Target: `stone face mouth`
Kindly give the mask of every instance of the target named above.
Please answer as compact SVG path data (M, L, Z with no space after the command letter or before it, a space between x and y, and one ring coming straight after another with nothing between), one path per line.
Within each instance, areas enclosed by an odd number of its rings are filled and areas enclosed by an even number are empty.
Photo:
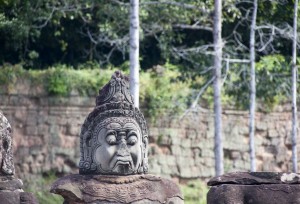
M125 162L126 161L117 161L117 164L116 162L115 166L112 171L115 173L120 174L129 175L127 174L132 174L134 172L129 161Z
M128 161L118 160L116 163L116 165L127 165L131 166L130 161Z

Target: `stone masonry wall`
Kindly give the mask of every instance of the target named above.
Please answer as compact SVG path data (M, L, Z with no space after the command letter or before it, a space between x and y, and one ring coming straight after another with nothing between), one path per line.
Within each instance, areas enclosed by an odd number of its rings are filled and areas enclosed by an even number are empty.
M13 127L15 164L17 175L23 179L32 175L39 175L50 171L54 171L66 174L78 172L77 168L79 160L79 136L81 125L88 114L94 107L94 98L71 97L67 98L43 97L38 97L26 95L0 95L0 109L6 116ZM213 113L209 110L202 109L196 112L191 112L183 118L161 118L149 125L150 139L149 155L150 173L173 177L182 180L197 178L208 178L214 176L214 142L213 138L214 134ZM291 114L284 108L280 111L269 113L256 113L256 154L258 171L291 171L291 141L290 137L291 123ZM250 167L248 148L248 112L242 111L223 110L223 117L224 155L225 159L224 164L225 172L238 171L248 171Z

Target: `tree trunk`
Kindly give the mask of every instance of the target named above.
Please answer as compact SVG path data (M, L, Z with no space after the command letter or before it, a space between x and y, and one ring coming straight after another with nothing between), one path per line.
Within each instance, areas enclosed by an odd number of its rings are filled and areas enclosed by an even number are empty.
M255 132L255 122L256 92L256 84L255 77L256 79L255 70L255 29L256 25L257 7L257 0L253 0L253 10L251 23L250 34L250 78L251 76L250 83L250 98L249 129L249 136L250 142L249 146L250 156L250 161L251 171L256 171L256 167L255 146L255 138L254 140Z
M297 66L296 62L297 52L297 20L298 4L298 0L295 0L294 5L294 10L293 29L293 41L292 60L292 160L293 172L297 173L298 168L297 167L297 100L296 102L297 96Z
M214 3L215 10L214 11L214 24L213 28L214 48L214 79L214 106L215 132L214 143L215 165L215 172L217 176L223 174L224 170L223 165L223 155L222 132L222 118L221 95L221 79L222 57L222 40L221 36L222 12L222 0L215 0Z
M131 95L132 93L134 99L134 103L136 107L139 107L139 0L130 0L130 87Z

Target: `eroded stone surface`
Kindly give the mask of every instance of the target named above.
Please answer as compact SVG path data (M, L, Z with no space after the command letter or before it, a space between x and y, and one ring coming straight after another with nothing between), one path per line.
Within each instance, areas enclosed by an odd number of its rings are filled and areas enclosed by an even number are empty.
M296 204L300 203L300 185L296 184L272 184L250 185L244 185L224 184L219 185L211 187L207 195L207 204Z
M269 172L235 172L212 178L208 183L209 186L212 186L209 191L207 195L207 203L210 204L270 204L293 204L300 203L300 178L299 174L291 173Z
M183 203L183 197L177 185L172 181L151 175L140 175L122 176L88 175L80 175L76 174L61 178L54 183L51 188L51 192L62 195L67 202L72 203L147 203Z
M233 172L235 173L231 173L225 174L221 176L214 177L208 181L208 185L211 186L219 185L224 184L239 184L244 185L265 184L300 184L300 174L293 173L271 172Z

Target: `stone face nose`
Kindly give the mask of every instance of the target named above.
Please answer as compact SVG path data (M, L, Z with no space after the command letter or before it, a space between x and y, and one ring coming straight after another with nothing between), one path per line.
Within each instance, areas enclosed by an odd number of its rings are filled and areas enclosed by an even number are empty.
M121 139L119 144L118 146L117 155L120 156L125 157L130 155L129 150L127 146L126 141L125 139Z

